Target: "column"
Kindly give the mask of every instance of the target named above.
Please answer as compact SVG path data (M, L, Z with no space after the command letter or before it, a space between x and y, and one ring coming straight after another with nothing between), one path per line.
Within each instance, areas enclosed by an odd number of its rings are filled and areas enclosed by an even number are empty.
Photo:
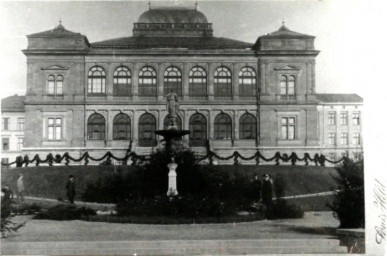
M114 65L111 64L113 63L108 63L106 66L106 85L105 83L106 89L106 94L108 99L112 99L113 93L113 81Z
M239 100L239 85L238 87L239 81L239 65L235 63L233 63L231 71L232 71L232 84L233 100Z
M156 65L157 77L157 99L161 101L164 97L164 85L163 81L165 65L161 63L157 63Z
M133 65L132 82L132 98L134 101L138 100L138 93L139 79L139 75L140 65L142 64L137 63Z
M182 91L183 99L185 100L189 99L189 77L190 65L187 64L189 63L185 63L183 64L182 77Z
M139 118L142 113L138 111L134 111L133 114L132 128L133 132L133 136L132 138L133 142L133 146L138 145L139 132L138 128ZM133 149L134 151L134 148Z
M214 100L214 68L216 64L215 63L211 63L209 64L208 65L208 71L207 69L208 75L208 98L210 101Z
M240 114L238 110L233 110L233 117L234 121L233 134L234 132L233 139L233 146L238 146L239 144L239 116Z
M107 124L107 128L106 133L107 131L107 136L106 136L108 141L111 142L113 139L113 121L115 114L118 114L118 112L113 114L111 110L107 110L107 118L106 120Z

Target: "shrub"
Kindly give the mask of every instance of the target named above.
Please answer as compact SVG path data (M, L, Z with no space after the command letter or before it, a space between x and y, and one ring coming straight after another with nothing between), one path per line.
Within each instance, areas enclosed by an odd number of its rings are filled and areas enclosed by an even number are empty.
M37 219L63 220L72 220L81 219L82 216L85 216L96 215L96 213L93 209L85 207L78 207L74 205L60 204L59 204L48 209L47 211L38 213L34 218Z
M19 214L34 214L41 211L41 206L37 205L36 203L30 204L22 203L24 204L21 204L13 206L13 209L14 213Z
M338 185L333 203L328 205L334 212L334 216L340 221L340 228L357 228L364 227L365 223L364 192L364 163L362 159L360 161L356 162L350 159L346 158L336 169L338 176L332 176Z
M271 219L285 219L302 218L304 214L304 212L295 205L291 205L286 202L286 201L281 199L277 199L274 203L272 207L272 212L270 218Z
M213 197L201 197L192 195L169 197L165 195L152 198L142 199L138 200L134 199L118 203L116 208L119 216L145 216L152 217L161 216L194 218L201 217L210 217L208 216L218 217L235 214L235 208L230 204Z

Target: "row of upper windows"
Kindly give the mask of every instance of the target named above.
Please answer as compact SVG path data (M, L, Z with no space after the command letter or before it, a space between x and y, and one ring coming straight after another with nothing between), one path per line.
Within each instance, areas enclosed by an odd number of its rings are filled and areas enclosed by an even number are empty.
M131 96L132 92L131 88L132 80L132 74L129 68L125 66L118 66L113 73L113 96ZM140 69L138 78L139 84L138 96L157 96L157 72L152 66L145 66ZM207 87L207 72L203 67L195 66L190 70L188 79L189 85L189 96L205 96L208 94ZM94 66L88 71L87 92L90 95L101 95L106 94L106 72L101 66ZM215 96L232 96L232 74L229 68L221 66L214 71L214 92ZM239 73L239 96L251 96L257 95L257 76L256 71L251 67L247 66L242 68ZM182 94L182 73L178 67L170 66L164 71L164 93L167 94L171 92L176 92L180 97ZM48 75L47 90L47 94L52 95L63 95L63 75ZM294 90L295 76L281 76L281 93L288 94L294 94Z
M348 125L348 113L346 112L341 112L339 116L340 125ZM337 120L336 119L336 112L329 112L328 115L328 124L331 125L336 125ZM355 125L360 125L360 113L358 112L354 112L356 113L352 113L352 124Z
M1 126L2 131L6 131L13 130L15 129L11 129L10 124L10 119L9 117L5 117L1 119L3 120L2 121ZM25 128L25 118L23 117L19 117L17 118L16 129L18 131L23 131Z
M340 136L340 144L343 145L348 145L349 143L349 137L348 133L341 133ZM352 144L355 145L360 145L361 143L361 138L360 133L356 133L352 134ZM337 142L336 133L329 133L328 136L328 144L331 145L337 145Z

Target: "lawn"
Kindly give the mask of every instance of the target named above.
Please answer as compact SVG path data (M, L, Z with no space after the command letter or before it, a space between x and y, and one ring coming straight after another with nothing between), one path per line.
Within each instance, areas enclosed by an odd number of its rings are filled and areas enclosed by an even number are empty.
M114 174L114 166L86 166L80 165L78 166L56 166L50 167L46 166L36 167L10 168L3 168L1 171L1 185L9 184L12 190L15 191L17 177L20 172L24 175L24 182L26 189L26 195L31 196L55 199L60 198L66 198L65 183L70 174L74 175L76 186L76 200L81 200L80 196L85 189L88 183L93 183L99 178ZM335 172L334 168L329 167L311 166L268 166L262 165L258 166L238 165L220 165L214 167L231 175L238 173L245 175L249 180L255 172L260 176L264 173L270 173L275 180L278 175L282 175L285 182L285 196L323 192L335 189L335 183L331 176ZM115 171L126 173L131 171L136 167L128 166L117 166Z
M302 219L282 220L260 221L244 223L204 224L162 225L126 224L95 222L79 221L80 220L69 221L33 220L26 216L18 216L12 219L16 222L21 222L27 219L27 223L25 227L21 228L15 236L11 236L4 241L8 242L37 241L113 241L126 240L130 241L139 240L190 240L213 239L264 239L269 237L272 239L296 239L327 238L331 237L332 233L339 223L336 219L334 219L331 212L326 212L316 213L308 212Z

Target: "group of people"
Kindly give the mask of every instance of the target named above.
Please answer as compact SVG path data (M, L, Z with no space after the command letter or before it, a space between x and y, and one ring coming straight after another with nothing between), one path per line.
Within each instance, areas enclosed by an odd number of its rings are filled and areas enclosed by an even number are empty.
M23 175L19 173L16 183L16 190L17 202L22 203L24 203L24 194L25 188L24 184ZM2 204L10 204L9 205L13 202L14 196L13 192L10 188L9 184L7 184L1 187L1 194ZM68 198L69 202L69 203L74 204L75 192L75 188L74 179L73 175L70 175L69 178L66 183L66 194Z
M25 188L24 186L23 175L19 173L18 178L16 184L16 188L17 201L21 203L24 202L24 192ZM1 190L1 195L2 199L6 202L11 202L14 196L13 193L8 184L7 184L3 186Z
M262 175L262 179L259 178L258 174L255 174L253 179L252 181L254 190L257 195L257 201L263 204L265 209L264 209L266 218L272 214L272 209L273 187L273 180L270 175L270 174L266 173Z

